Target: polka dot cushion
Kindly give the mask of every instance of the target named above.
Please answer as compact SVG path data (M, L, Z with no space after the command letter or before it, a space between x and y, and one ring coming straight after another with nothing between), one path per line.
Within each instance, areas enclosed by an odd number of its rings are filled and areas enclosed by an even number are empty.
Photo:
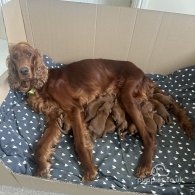
M97 139L93 150L94 160L99 169L98 178L94 181L88 183L89 186L132 192L142 192L156 194L191 194L195 193L195 140L189 140L183 131L178 125L174 117L173 120L173 125L167 125L162 127L159 135L157 135L157 148L153 163L153 173L151 177L142 180L134 177L134 172L143 148L139 136L133 136L127 135L125 140L121 140L116 133L107 135L105 138ZM36 113L29 108L25 101L25 94L11 90L0 108L0 157L2 162L14 172L22 174L33 175L35 170L35 163L33 158L35 146L44 129L44 116ZM176 71L171 74L165 76L157 74L147 75L156 82L186 108L195 126L195 66L181 69ZM83 185L81 182L82 174L80 167L80 163L75 155L72 135L62 135L60 142L57 146L54 156L52 157L53 161L51 172L53 180L57 180L75 183ZM45 62L49 68L60 67L62 64L55 64L49 57L44 56Z

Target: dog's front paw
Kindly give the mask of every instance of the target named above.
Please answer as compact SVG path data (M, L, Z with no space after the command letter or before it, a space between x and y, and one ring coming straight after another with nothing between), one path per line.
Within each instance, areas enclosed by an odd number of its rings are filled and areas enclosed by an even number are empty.
M141 179L142 179L146 177L151 176L152 172L152 165L149 163L145 163L147 162L143 163L139 163L141 164L137 167L136 174L135 173L136 177L137 177Z
M92 169L86 170L85 170L83 175L82 182L85 182L83 183L88 182L95 180L96 177L98 173L97 171L97 167L95 165Z
M40 177L46 178L50 178L51 177L50 170L51 165L48 161L47 163L45 163L41 165L38 166L36 171L35 176Z

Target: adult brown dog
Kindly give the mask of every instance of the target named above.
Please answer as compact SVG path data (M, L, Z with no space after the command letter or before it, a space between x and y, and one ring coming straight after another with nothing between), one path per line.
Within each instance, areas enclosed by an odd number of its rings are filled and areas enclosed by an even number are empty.
M143 152L136 173L137 176L142 178L151 174L152 164L152 159L154 154L155 144L155 134L151 131L147 130L143 117L136 102L136 98L142 96L143 88L147 79L143 71L130 62L126 61L118 61L102 59L92 59L84 60L67 65L60 68L52 69L48 70L43 61L39 52L27 43L22 42L15 45L10 49L10 55L8 58L9 81L10 87L24 92L28 92L27 102L31 105L34 110L45 113L47 120L45 132L38 142L35 153L35 158L37 165L36 175L41 176L48 176L50 171L51 164L50 159L54 146L58 143L61 132L57 125L58 117L65 114L71 123L73 132L75 149L81 162L82 167L84 172L83 177L84 181L89 181L94 179L97 174L97 169L93 162L92 151L92 146L88 130L84 119L83 106L91 102L98 96L105 93L117 95L119 101L131 120L135 125L142 139L144 147ZM191 137L192 126L186 126L186 131Z

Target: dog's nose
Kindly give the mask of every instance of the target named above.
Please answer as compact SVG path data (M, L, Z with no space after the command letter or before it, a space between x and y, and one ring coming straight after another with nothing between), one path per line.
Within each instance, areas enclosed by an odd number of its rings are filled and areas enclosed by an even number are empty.
M30 70L26 67L22 67L20 70L20 73L23 75L27 75L29 71Z

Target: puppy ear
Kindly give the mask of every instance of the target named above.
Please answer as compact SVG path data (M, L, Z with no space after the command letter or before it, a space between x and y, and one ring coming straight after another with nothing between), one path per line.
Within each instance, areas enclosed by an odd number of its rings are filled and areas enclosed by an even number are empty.
M20 85L19 79L17 69L15 66L15 65L11 59L10 56L8 56L6 62L7 62L8 72L8 82L11 89L17 89L21 86Z

